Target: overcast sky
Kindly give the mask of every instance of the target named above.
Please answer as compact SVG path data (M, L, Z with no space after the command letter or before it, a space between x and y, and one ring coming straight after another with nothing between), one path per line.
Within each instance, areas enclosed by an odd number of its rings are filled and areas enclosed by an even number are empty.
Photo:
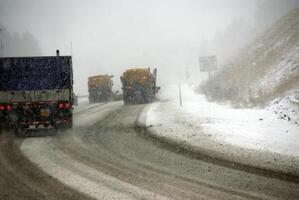
M201 44L203 40L213 40L216 30L223 30L235 19L241 19L249 24L253 24L256 4L256 0L152 0L51 0L0 0L0 21L9 31L22 32L29 31L38 41L44 55L54 55L56 49L60 49L61 54L70 54L70 45L72 41L75 83L75 91L82 94L86 93L87 76L98 74L111 74L115 75L114 81L119 88L119 77L124 69L135 66L144 67L157 67L161 82L167 82L161 78L166 77L173 81L176 75L181 73L187 68L198 68L198 57L201 51ZM205 52L211 54L214 52Z

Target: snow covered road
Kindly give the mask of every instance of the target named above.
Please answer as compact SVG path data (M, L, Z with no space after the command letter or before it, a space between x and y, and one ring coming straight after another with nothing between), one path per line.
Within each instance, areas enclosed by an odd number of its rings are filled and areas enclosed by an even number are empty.
M186 154L179 153L160 142L149 138L136 129L135 123L146 105L126 106L118 102L93 106L89 105L75 115L75 127L73 131L60 134L56 137L40 138L26 138L21 145L21 150L29 159L52 177L76 190L96 199L196 199L271 199L275 198L282 199L295 199L299 198L298 184L257 174L239 170L190 157Z
M199 157L195 157L187 152L182 152L158 140L154 140L136 127L137 120L143 117L145 105L124 106L122 102L113 102L104 104L81 105L75 110L74 127L72 131L59 132L56 136L23 138L13 138L9 139L1 137L0 150L0 192L2 199L87 199L91 198L98 199L171 199L179 200L210 199L299 199L298 182L284 180L264 174L250 172L219 164Z

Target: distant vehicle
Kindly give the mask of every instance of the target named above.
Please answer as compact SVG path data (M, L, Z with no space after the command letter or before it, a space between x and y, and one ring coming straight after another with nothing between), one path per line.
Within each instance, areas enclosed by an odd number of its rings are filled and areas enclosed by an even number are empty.
M96 102L103 102L111 100L113 96L112 88L113 84L112 77L113 79L113 76L105 75L96 75L98 76L93 76L88 78L88 86L89 98L89 102L93 103Z
M12 57L0 58L0 122L2 126L20 129L48 127L61 128L63 127L68 128L72 127L73 83L72 64L72 60L71 56L59 56L59 52L57 49L57 56L33 57Z
M160 88L156 86L157 71L156 67L153 71L153 73L151 73L150 68L136 68L134 69L129 69L125 71L121 77L122 86L124 103L126 104L130 104L147 103L152 102L155 98L156 93L157 93Z

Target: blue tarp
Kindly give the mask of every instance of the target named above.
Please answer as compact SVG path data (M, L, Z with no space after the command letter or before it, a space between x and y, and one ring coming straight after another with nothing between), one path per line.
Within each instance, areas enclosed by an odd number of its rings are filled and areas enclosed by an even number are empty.
M71 56L54 56L52 57L28 57L0 58L0 91L17 91L30 90L28 91L37 90L62 89L66 89L72 87L72 71Z

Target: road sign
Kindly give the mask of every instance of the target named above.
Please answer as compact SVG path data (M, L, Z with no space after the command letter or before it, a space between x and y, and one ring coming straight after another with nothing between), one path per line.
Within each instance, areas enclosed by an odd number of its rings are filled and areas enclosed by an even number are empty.
M213 56L204 56L199 58L200 70L202 72L209 72L217 70L217 60L215 55L211 55Z

